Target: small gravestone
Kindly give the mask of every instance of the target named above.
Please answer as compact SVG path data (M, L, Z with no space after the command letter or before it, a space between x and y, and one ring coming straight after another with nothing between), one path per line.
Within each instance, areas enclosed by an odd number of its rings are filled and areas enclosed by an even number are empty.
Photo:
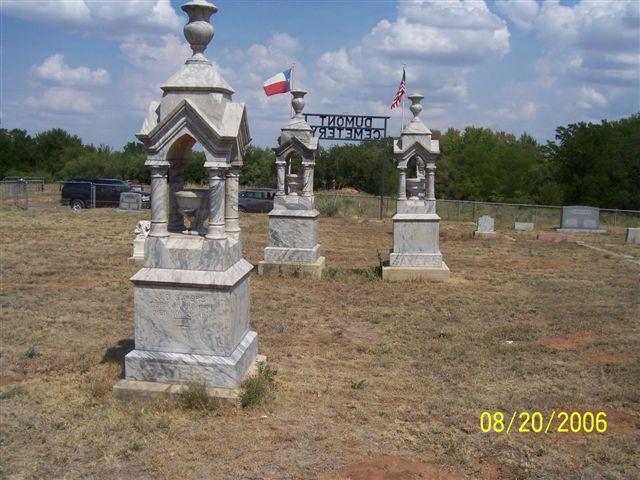
M585 233L604 233L607 231L600 229L599 218L599 209L595 207L583 206L562 206L562 212L561 227L557 230L562 232Z
M120 197L118 212L140 212L142 207L142 196L140 193L132 192L121 192Z
M494 218L487 215L483 215L478 219L476 231L474 233L474 238L492 238L495 236L494 225Z
M533 223L525 222L515 222L515 223L514 227L516 231L533 231L534 229L534 225Z
M140 264L144 263L144 250L145 242L150 230L151 222L146 220L141 220L143 221L139 221L134 231L135 236L133 244L133 254L128 260L128 264Z
M640 244L640 228L627 228L626 235L626 243Z

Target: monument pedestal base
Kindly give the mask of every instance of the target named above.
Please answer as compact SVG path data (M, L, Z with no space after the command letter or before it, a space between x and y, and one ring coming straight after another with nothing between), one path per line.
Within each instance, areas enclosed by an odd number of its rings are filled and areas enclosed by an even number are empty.
M473 233L474 238L485 239L490 239L495 238L496 234L496 232L484 232L474 231L474 235Z
M164 398L170 398L175 399L178 394L188 387L186 385L169 383L154 382L126 379L121 379L114 385L113 392L115 397L120 400L129 401L152 402ZM206 389L209 396L222 404L239 406L241 389L237 387L235 388L208 388ZM258 362L266 362L266 357L258 354L242 379L258 374Z
M269 261L263 260L258 263L258 273L262 276L289 276L300 277L321 278L323 270L325 266L325 256L320 256L315 262L311 263L280 261Z
M608 230L602 229L584 229L562 228L556 228L556 232L563 233L576 233L599 234L606 234Z
M450 270L444 261L440 267L422 267L400 266L383 266L382 273L383 280L388 281L427 280L434 281L448 281L450 277Z

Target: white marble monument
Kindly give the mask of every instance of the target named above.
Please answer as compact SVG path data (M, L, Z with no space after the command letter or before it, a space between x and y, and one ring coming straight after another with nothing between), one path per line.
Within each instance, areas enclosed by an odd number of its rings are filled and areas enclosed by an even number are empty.
M318 138L313 137L311 128L302 115L306 90L292 90L292 104L295 114L282 128L274 148L277 171L277 191L275 196L273 209L269 214L269 238L268 245L265 249L264 260L259 262L258 269L260 275L290 275L307 276L319 278L325 265L325 258L320 255L320 246L317 240L317 224L319 213L315 207L313 184L315 161L315 153L318 147ZM300 171L294 171L293 158L297 153L301 158Z
M477 222L476 229L474 232L474 238L483 238L481 239L493 238L495 237L494 224L495 223L494 218L488 215L484 215L479 218Z
M435 182L436 158L439 153L439 141L431 139L431 132L420 120L422 94L414 94L408 97L412 100L411 110L414 116L401 133L400 138L394 142L394 156L398 170L398 190L396 214L393 216L394 242L388 265L383 266L383 279L391 281L418 279L425 279L439 281L447 281L451 273L445 263L439 247L439 228L440 218L436 212ZM406 178L409 167L411 175L415 170L415 178Z
M131 257L129 257L128 262L130 264L144 264L144 249L147 237L149 233L150 229L151 222L146 220L142 220L138 222L134 231L135 236L133 244L133 252Z
M224 398L237 396L237 387L257 357L258 335L249 328L249 274L253 266L243 258L238 212L238 173L242 163L242 155L250 139L245 105L232 101L233 90L203 53L214 34L209 19L218 8L204 0L186 2L181 8L190 16L183 31L194 53L180 69L161 87L164 93L161 102L153 102L138 137L147 148L146 164L151 170L151 227L145 243L144 266L131 279L134 285L135 349L125 356L125 379L117 383L113 391L120 398L148 398L156 392L176 391L176 386L199 381ZM207 189L184 190L183 171L188 153L197 142L203 147L209 182Z

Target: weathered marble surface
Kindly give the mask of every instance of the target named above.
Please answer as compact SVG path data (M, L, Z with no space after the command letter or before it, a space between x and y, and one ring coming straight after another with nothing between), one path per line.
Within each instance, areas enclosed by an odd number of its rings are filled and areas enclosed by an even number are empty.
M626 243L640 244L640 228L627 228L626 233Z
M439 225L440 217L436 214L397 214L393 216L394 228L394 242L393 253L428 253L435 254L440 253L439 246Z
M142 350L137 348L125 356L125 378L131 380L149 381L184 384L191 382L204 382L207 387L236 388L257 355L258 343L257 333L248 331L231 355L227 356L207 355L153 351Z
M142 207L142 197L140 193L132 192L122 192L120 195L118 211L125 212L139 212Z
M227 356L231 354L248 330L249 320L249 277L244 277L240 282L230 288L201 289L153 285L137 285L134 291L135 344L137 349L142 350Z
M595 207L583 206L563 206L562 210L561 229L576 229L595 230L599 229L599 209Z
M199 270L191 270L151 268L145 267L132 276L130 280L136 285L167 285L202 288L204 289L215 288L230 288L247 276L254 267L244 259L242 259L225 271Z
M242 254L241 235L228 236L224 239L218 240L209 239L202 236L192 235L172 234L167 237L149 237L146 242L145 249L145 267L187 270L206 270L225 271L240 260Z
M277 247L269 246L265 248L265 261L273 262L278 261L304 263L314 263L320 256L320 246L318 244L312 248L299 248Z
M147 239L150 229L150 221L143 220L139 221L134 231L135 236L133 244L133 254L129 259L129 263L132 264L140 263L140 264L144 263L145 247L146 237Z
M494 218L488 215L484 215L478 218L476 231L480 233L494 233Z
M282 216L270 215L269 230L269 239L268 246L273 247L296 248L314 248L317 244L317 217L302 216L298 217Z
M406 213L413 213L417 214L430 213L436 213L436 200L420 200L408 199L403 201L397 201L397 213L403 214Z
M514 226L515 230L520 231L533 231L534 229L534 225L533 223L525 222L515 222Z
M389 265L392 266L421 267L440 267L444 261L441 253L392 253L390 255L390 260Z

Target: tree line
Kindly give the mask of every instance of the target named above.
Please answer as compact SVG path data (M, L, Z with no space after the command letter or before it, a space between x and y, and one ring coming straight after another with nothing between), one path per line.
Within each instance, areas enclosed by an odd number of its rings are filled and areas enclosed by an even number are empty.
M433 131L433 136L440 140L441 154L437 161L436 190L438 198L499 202L530 203L554 205L583 204L605 208L640 209L640 113L615 121L604 121L595 124L582 122L556 128L555 140L542 145L526 133L518 137L508 133L470 126L461 131L451 128L444 132ZM85 145L80 138L61 129L51 129L32 136L22 129L0 129L0 176L40 176L49 181L86 177L120 178L142 183L148 183L149 171L144 165L146 155L144 146L137 142L127 143L120 152L104 146ZM383 174L385 195L396 195L397 173L392 157L393 139L387 138L319 149L316 156L315 189L339 189L348 187L373 194L379 194ZM276 180L274 155L270 148L251 146L246 151L240 179L242 184L258 187L274 187ZM192 183L206 183L203 152L191 151L185 170L185 180Z

